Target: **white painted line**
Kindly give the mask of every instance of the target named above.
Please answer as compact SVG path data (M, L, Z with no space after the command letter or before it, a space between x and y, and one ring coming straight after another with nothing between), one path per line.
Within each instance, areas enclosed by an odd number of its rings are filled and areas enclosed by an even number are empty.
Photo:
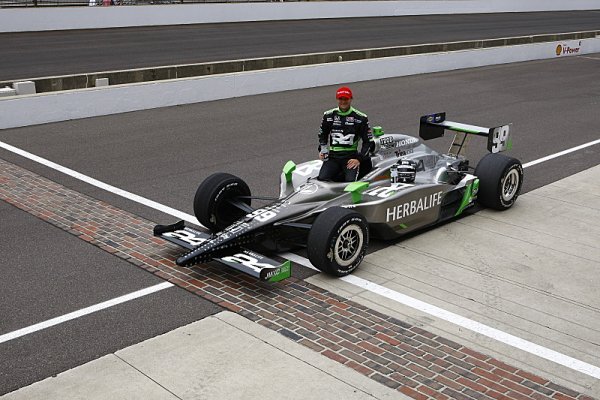
M309 260L304 257L298 255L290 252L285 252L287 253L281 253L278 255L296 263L302 265L306 267L320 272L320 270L312 265Z
M384 296L416 309L499 341L593 377L600 379L600 368L544 347L490 327L397 292L355 276L349 276L341 278L346 282ZM0 142L0 147L67 174L88 183L142 204L193 223L198 224L197 220L190 215L122 190L94 179L12 146ZM523 164L524 168L541 163L584 148L600 143L599 139ZM306 258L290 253L283 253L282 256L307 267L315 269Z
M598 139L593 141L571 148L542 158L523 164L523 169L546 161L577 151L600 143L600 139Z
M33 325L6 334L0 335L0 344L59 324L114 306L123 303L151 294L173 286L175 286L169 282L165 282L125 295L67 314Z
M198 224L197 219L193 216L132 193L126 191L105 183L43 158L0 141L0 147L34 161L65 174L99 188L115 194L148 207L165 213L194 224Z
M400 293L353 275L339 278L346 282L428 314L506 344L524 351L554 362L587 375L600 379L600 368L531 342L448 311Z

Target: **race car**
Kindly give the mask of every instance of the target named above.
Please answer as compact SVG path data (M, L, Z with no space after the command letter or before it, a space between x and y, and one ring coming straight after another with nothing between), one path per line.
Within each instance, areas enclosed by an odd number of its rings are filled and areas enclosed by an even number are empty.
M335 276L344 276L353 272L364 258L370 238L393 239L456 217L478 202L489 209L506 210L515 204L523 183L523 169L520 161L499 153L512 147L510 124L489 128L448 121L444 112L420 117L419 138L399 133L385 134L380 127L373 128L374 141L371 145L371 163L363 163L357 182L321 181L317 179L322 160L313 160L296 165L292 160L286 163L281 174L280 196L264 207L252 208L252 200L265 198L252 196L249 187L242 179L227 173L216 173L206 178L197 189L193 205L196 218L209 232L185 226L183 221L170 225L156 225L153 234L188 250L176 260L177 265L188 266L215 260L264 281L276 282L291 276L291 264L288 260L282 263L261 254L274 254L305 246L309 261L319 270ZM487 153L473 169L463 154L470 138L475 136L487 137ZM446 129L455 132L448 154L439 154L422 142L444 136Z

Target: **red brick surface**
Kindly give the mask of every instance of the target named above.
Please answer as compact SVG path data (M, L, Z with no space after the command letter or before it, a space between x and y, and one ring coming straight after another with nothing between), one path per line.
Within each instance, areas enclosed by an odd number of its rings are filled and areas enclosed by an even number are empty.
M0 198L90 243L156 275L279 333L296 342L404 394L416 399L488 399L543 398L593 400L589 397L465 347L453 341L353 302L295 278L274 284L262 283L231 269L210 263L189 268L179 267L173 262L180 253L178 248L152 236L153 223L103 202L78 193L0 159Z

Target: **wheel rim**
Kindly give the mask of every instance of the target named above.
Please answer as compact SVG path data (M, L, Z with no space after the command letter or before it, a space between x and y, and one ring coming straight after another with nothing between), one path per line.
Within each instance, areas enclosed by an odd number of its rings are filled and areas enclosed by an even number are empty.
M363 246L364 236L362 229L355 223L344 228L337 238L334 247L334 257L337 264L342 267L348 267L352 265L360 255L360 252Z
M502 197L505 202L511 201L515 196L519 187L520 177L519 173L516 169L512 169L506 176L503 183L502 190Z

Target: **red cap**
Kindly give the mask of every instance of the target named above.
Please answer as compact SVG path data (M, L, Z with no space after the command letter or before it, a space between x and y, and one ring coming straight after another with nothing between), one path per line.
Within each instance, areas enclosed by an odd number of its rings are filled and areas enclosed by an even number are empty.
M343 97L352 99L353 97L351 89L347 87L341 87L337 90L336 95L336 99L338 99L343 98Z

